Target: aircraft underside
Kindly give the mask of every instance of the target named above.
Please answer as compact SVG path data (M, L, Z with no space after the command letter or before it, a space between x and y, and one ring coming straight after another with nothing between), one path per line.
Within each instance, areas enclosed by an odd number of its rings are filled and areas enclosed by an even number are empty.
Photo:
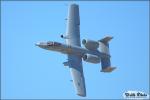
M35 44L41 48L52 51L60 52L64 54L67 54L68 60L69 61L63 62L64 66L69 66L71 75L75 89L77 95L85 97L86 95L86 88L83 69L82 63L82 60L87 62L97 64L97 63L101 63L102 69L101 67L101 72L110 72L114 70L115 68L116 67L111 67L110 58L111 57L109 51L109 41L113 38L109 36L108 36L100 40L96 41L91 40L87 39L83 39L82 42L85 48L83 48L81 47L80 34L80 23L79 10L79 6L76 4L71 4L68 11L67 26L66 35L61 35L61 37L65 39L66 43L66 44L55 42L50 41L46 42L40 42Z

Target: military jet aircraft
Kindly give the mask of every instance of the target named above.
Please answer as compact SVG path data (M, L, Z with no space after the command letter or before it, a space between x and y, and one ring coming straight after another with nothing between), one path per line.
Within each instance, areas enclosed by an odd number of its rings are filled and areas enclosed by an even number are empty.
M45 42L40 42L36 43L36 46L40 46L39 47L47 50L59 52L65 54L67 54L68 58L66 62L62 63L65 65L63 66L69 66L72 78L72 82L73 82L76 92L77 95L84 97L86 96L86 91L85 82L82 64L82 59L87 62L93 63L96 64L101 62L101 66L102 66L101 72L110 72L114 70L115 68L116 67L111 67L109 49L109 44L108 42L113 38L110 36L108 36L100 40L96 41L87 39L83 39L82 42L82 44L86 47L84 48L81 47L80 38L80 25L79 10L79 6L76 4L71 4L69 7L69 9L67 21L67 28L66 35L61 35L61 39L62 38L66 40L66 44L51 41Z

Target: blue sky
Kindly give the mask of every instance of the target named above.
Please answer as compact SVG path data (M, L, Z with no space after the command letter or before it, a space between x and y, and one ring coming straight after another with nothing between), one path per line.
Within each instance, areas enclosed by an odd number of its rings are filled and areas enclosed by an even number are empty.
M50 40L64 43L65 41L59 37L66 32L66 20L63 20L67 17L68 5L71 3L77 3L80 7L81 39L89 39L98 40L102 38L107 35L113 36L114 38L110 43L110 52L112 56L111 60L113 66L118 67L115 71L111 73L100 73L101 65L99 64L94 64L83 62L84 72L86 84L87 96L85 99L108 99L112 98L114 99L123 98L123 92L130 90L136 90L145 92L149 94L149 9L148 11L149 6L148 1L143 2L141 1L131 2L133 1L124 1L120 2L114 1L113 2L107 1L97 2L99 1L91 2L80 2L82 1L74 2L59 2L61 1L53 2L46 2L38 1L40 2L33 1L29 2L25 1L21 2L17 1L9 2L4 0L1 4L1 95L3 99L51 99L55 98L60 99L66 98L82 99L83 97L76 96L72 82L70 82L71 78L69 68L65 68L62 63L67 59L66 55L59 53L49 51L39 48L34 45L37 42L42 40L46 41Z

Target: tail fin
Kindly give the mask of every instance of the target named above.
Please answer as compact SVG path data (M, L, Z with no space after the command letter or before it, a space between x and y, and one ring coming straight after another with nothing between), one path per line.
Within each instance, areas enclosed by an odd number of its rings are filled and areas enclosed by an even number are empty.
M111 72L115 69L117 68L115 67L111 67L110 55L109 50L109 43L108 42L114 37L108 36L100 40L99 41L99 47L101 54L102 52L101 63L102 68L101 72Z
M98 41L106 44L107 43L112 39L114 38L110 36L106 36L106 37Z

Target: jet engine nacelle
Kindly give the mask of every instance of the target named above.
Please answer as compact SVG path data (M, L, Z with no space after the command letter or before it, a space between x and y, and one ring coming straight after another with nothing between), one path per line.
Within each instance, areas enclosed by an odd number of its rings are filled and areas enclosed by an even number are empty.
M94 63L100 63L100 57L99 57L95 55L90 54L86 54L83 56L83 60L87 62Z
M84 40L83 38L82 43L87 49L92 50L96 50L99 46L99 42L91 40L85 39Z

